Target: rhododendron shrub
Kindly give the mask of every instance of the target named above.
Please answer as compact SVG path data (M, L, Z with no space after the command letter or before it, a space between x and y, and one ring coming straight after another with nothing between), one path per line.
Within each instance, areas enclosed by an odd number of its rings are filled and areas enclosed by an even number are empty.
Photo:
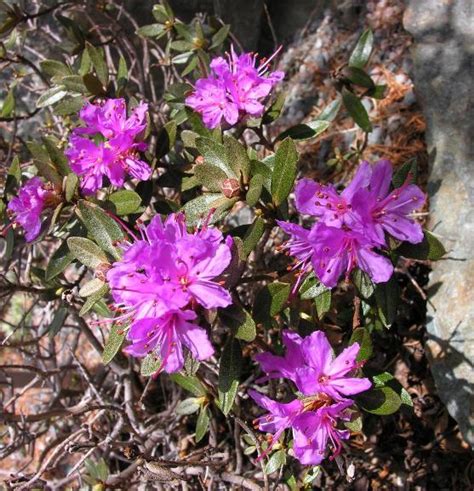
M183 24L164 1L153 10L157 23L140 28L137 35L151 38L152 56L168 53L159 64L165 75L165 93L157 97L152 72L136 71L123 54L85 36L65 60L46 60L41 69L49 87L37 99L37 109L51 114L53 123L27 143L33 159L19 151L10 168L2 207L3 232L9 264L15 264L4 278L5 291L36 295L42 310L53 317L30 344L39 343L48 331L51 345L73 354L65 366L79 367L86 394L71 411L59 395L51 414L79 416L89 411L99 411L82 429L97 445L97 469L86 459L92 453L82 439L74 440L78 450L88 454L71 465L91 482L124 487L137 465L134 454L147 463L158 457L167 428L157 427L160 411L174 417L190 434L186 441L199 449L207 437L215 450L226 437L245 447L245 462L278 480L277 471L290 462L295 483L302 477L294 469L341 463L353 434L361 431L364 414L387 415L412 402L403 387L388 373L374 371L372 338L396 322L398 294L396 270L408 258L436 260L445 252L433 234L423 230L420 215L427 201L417 182L414 162L395 167L360 145L337 171L338 181L331 182L329 166L317 179L306 177L297 165L307 140L313 140L342 118L366 138L369 128L360 98L381 97L381 87L362 91L356 80L347 80L315 120L282 130L277 122L283 106L285 73L277 69L279 50L265 60L256 54L241 52L226 40L230 26ZM372 49L372 35L364 33L349 62L371 81L364 69ZM101 354L100 387L106 387L105 396L92 382L97 360L87 368L76 356L88 358L96 351ZM177 446L164 459L186 461ZM153 412L147 392L159 383L164 393L153 392ZM11 421L24 421L11 407L5 409ZM39 372L43 378L59 372L56 366ZM109 425L112 433L95 438L95 432ZM42 473L27 477L32 487ZM171 58L167 55L173 50L186 50ZM79 336L72 344L66 332Z

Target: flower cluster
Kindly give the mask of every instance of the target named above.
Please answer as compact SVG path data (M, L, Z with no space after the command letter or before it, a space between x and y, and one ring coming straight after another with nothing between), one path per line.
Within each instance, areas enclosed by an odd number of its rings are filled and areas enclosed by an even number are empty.
M18 191L18 196L12 198L8 204L8 210L12 217L12 221L24 229L26 241L30 242L37 238L41 230L41 215L46 208L54 207L60 200L59 196L52 185L44 183L40 177L33 177L26 182Z
M289 403L281 403L273 400L254 390L248 392L257 404L269 412L256 420L259 430L272 434L269 450L287 428L291 428L293 436L293 454L303 465L318 465L325 457L326 451L331 444L333 454L337 455L341 449L340 441L349 438L349 430L338 428L338 422L350 420L348 409L354 402L346 397L369 390L371 383L367 378L359 378L346 375L358 368L356 360L360 347L356 342L347 348L337 357L333 358L332 349L323 331L317 331L303 339L294 332L287 330L282 334L286 352L282 358L266 352L255 356L262 369L268 375L263 379L278 378L286 378L295 384L299 392L298 397Z
M424 205L426 197L419 187L410 183L410 174L400 188L391 189L392 173L392 164L386 160L380 160L373 166L365 161L361 163L351 183L339 194L331 184L324 185L309 179L301 179L296 186L296 206L299 212L316 217L317 221L310 230L288 222L277 222L291 237L288 246L290 253L297 258L297 266L303 274L312 268L321 282L328 287L334 287L343 273L348 278L352 270L357 267L366 272L375 283L387 282L393 273L393 266L388 258L378 253L374 249L384 249L387 245L386 233L399 240L419 244L423 239L423 234L420 224L410 217L411 213Z
M68 158L72 170L81 177L81 188L83 193L92 194L103 186L103 177L106 176L114 186L122 187L127 173L138 180L147 180L151 175L151 169L148 164L140 159L138 153L147 150L147 144L140 140L140 136L146 128L146 116L148 105L142 102L133 110L129 118L127 118L125 99L107 99L104 103L93 104L87 103L80 112L80 117L87 126L75 128L69 140L69 147L65 153Z
M211 76L197 80L193 93L186 98L186 104L202 116L204 124L209 128L216 128L223 119L231 126L236 124L238 120L247 115L257 117L263 115L264 107L262 102L270 93L274 85L284 78L284 73L280 71L268 73L269 65L276 53L267 60L262 62L257 66L257 58L256 54L246 53L237 56L232 46L227 58L219 57L213 60L210 65Z
M205 330L194 323L196 317L195 309L199 304L206 309L229 306L232 301L229 292L218 282L214 281L226 268L231 260L231 238L225 239L219 230L205 226L193 233L187 232L184 214L171 214L164 223L160 216L155 216L149 225L140 229L142 237L124 245L123 259L113 264L106 274L116 309L124 314L113 320L129 324L127 337L132 343L124 350L133 356L142 357L153 352L161 361L161 369L167 372L179 371L184 365L183 345L187 347L195 358L202 360L209 358L214 351Z

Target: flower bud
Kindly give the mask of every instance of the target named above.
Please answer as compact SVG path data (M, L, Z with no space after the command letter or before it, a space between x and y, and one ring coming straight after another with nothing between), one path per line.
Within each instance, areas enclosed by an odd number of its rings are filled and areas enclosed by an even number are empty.
M238 180L234 178L228 178L223 181L221 185L221 190L225 197L230 198L237 197L240 193L240 184Z

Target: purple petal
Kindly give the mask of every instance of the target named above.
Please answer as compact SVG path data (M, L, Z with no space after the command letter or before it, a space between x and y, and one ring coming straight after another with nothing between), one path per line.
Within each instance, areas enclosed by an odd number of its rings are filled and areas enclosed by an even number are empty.
M389 259L374 252L367 248L360 248L357 252L358 266L368 274L375 283L380 283L387 282L391 277L393 273L393 265Z
M216 283L209 281L204 281L198 280L188 286L188 290L201 305L208 309L220 307L226 307L232 303L232 299L228 291Z
M363 161L359 166L351 182L350 183L341 194L344 198L350 202L355 193L360 189L365 187L369 184L372 173L371 165L367 161Z

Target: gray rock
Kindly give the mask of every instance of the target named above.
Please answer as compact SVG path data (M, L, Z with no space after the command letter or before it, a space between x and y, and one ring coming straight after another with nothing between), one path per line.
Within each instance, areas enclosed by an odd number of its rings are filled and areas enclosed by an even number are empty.
M427 143L432 165L429 186L431 217L431 225L449 250L448 258L434 265L430 281L434 292L431 299L433 306L429 312L427 349L430 355L433 374L441 397L451 415L456 419L466 440L474 447L474 247L474 216L473 212L474 192L474 115L473 106L474 94L472 80L474 64L474 8L472 0L411 0L404 19L405 27L415 38L413 57L416 90L423 107L427 123Z

